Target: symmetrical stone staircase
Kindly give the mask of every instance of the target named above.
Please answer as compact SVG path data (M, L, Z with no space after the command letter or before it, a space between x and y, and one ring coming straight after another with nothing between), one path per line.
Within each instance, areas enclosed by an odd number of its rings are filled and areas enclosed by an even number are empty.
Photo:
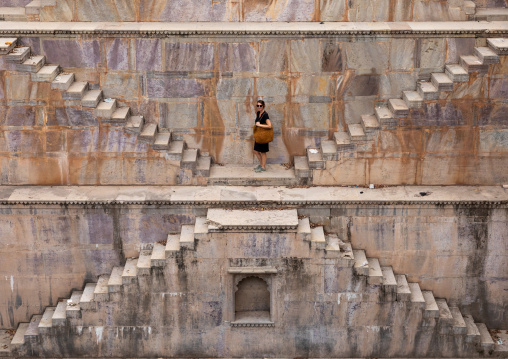
M296 175L303 181L312 181L312 170L326 168L326 161L337 160L355 151L363 151L371 147L380 130L387 129L393 129L406 124L406 120L413 110L417 111L424 106L424 102L438 100L455 90L460 83L469 82L469 74L473 73L482 74L488 72L490 65L499 64L499 57L508 54L508 40L503 38L492 38L487 40L487 47L476 47L473 55L460 56L460 63L446 65L444 71L430 74L430 81L419 81L414 91L403 91L400 98L389 99L386 105L376 107L373 114L362 115L359 123L347 124L347 132L335 132L332 140L321 141L321 148L307 148L307 156L298 156L294 158Z
M69 298L59 301L55 307L47 307L42 315L34 315L29 323L20 323L7 349L0 353L28 356L52 356L50 352L40 349L56 335L63 336L77 335L86 327L104 325L101 315L94 313L105 312L108 302L118 302L124 291L130 290L130 285L150 276L154 276L154 269L165 267L169 259L181 257L183 251L196 251L197 241L206 240L211 233L218 232L295 232L297 240L308 242L311 249L322 253L324 259L334 259L337 266L351 268L358 278L364 278L364 287L379 291L379 297L382 302L402 302L413 310L422 311L421 326L433 329L436 336L457 336L457 340L471 350L471 355L489 356L493 355L503 357L508 354L507 348L494 340L484 323L476 323L471 315L463 315L458 307L448 305L446 299L435 298L432 291L421 289L418 283L408 281L405 275L394 273L391 266L381 266L378 258L369 257L364 249L353 249L351 243L342 240L337 234L325 232L323 227L310 222L308 217L297 216L297 210L257 211L250 213L239 210L209 209L206 217L196 217L194 225L182 225L179 233L168 234L166 241L154 243L143 248L137 258L128 258L123 266L114 267L110 274L101 275L95 283L86 283L83 290L74 290ZM65 337L58 340L66 341Z
M179 161L182 169L190 169L190 171L181 171L180 178L180 183L191 184L193 177L209 177L211 160L210 156L200 156L199 149L189 149L183 140L173 140L171 132L167 129L161 129L156 122L149 122L141 115L132 115L130 107L122 107L116 99L104 98L103 91L93 84L82 81L76 81L74 73L65 73L59 65L47 64L45 56L33 55L30 47L21 45L17 46L18 38L0 38L0 55L5 55L6 62L14 65L17 71L30 73L32 82L51 82L51 89L60 91L63 100L70 104L80 106L84 110L93 111L93 115L102 124L113 126L123 126L124 132L137 136L137 141L150 145L153 150L165 153L167 159Z

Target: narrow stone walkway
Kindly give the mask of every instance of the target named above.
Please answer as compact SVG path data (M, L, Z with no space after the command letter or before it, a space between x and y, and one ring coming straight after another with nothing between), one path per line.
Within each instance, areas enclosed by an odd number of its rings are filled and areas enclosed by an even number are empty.
M210 169L210 174L208 184L213 185L249 185L282 186L296 185L298 181L295 175L294 169L287 169L283 166L279 164L268 164L265 172L255 172L253 168L255 166L246 166L224 165L225 166L213 165Z

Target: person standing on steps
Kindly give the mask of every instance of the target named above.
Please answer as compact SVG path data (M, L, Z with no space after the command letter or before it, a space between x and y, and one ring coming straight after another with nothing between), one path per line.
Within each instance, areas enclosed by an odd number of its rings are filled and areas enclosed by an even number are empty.
M269 152L269 144L260 144L255 142L253 151L259 162L259 165L253 170L256 172L262 172L266 171L267 152ZM262 100L258 100L256 107L257 112L256 113L255 125L262 128L271 129L272 127L270 119L268 114L265 110L265 102Z

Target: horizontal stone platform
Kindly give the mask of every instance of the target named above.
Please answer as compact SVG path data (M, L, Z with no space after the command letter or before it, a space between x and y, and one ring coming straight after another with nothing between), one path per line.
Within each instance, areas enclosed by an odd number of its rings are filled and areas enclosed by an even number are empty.
M263 211L255 210L240 210L220 209L214 208L208 210L207 217L208 229L210 232L223 231L234 232L250 230L261 231L267 230L270 231L278 231L276 230L287 231L296 230L298 225L298 215L296 209Z
M508 28L505 21L481 22L462 21L446 22L326 22L322 23L312 22L230 22L168 22L164 23L132 22L38 22L11 21L7 22L0 22L0 34L4 35L51 34L105 34L115 36L129 36L140 34L148 36L173 35L206 35L219 36L231 34L240 35L296 35L303 34L310 35L343 34L362 35L389 34L410 36L432 34L444 34L448 36L470 34L490 36L494 34L508 34Z
M176 205L187 204L191 205L236 204L311 204L346 204L357 203L366 204L373 203L428 204L501 204L508 205L508 190L500 186L400 186L371 189L358 187L317 187L224 186L62 186L0 186L0 205L25 204L29 205L38 204L159 204Z
M298 184L294 169L287 169L283 166L278 164L270 164L266 166L267 171L261 172L256 172L253 170L253 166L240 166L224 165L226 166L213 165L210 169L210 174L208 180L208 184L215 185L235 185L239 186L246 185L260 185L281 186L294 185Z

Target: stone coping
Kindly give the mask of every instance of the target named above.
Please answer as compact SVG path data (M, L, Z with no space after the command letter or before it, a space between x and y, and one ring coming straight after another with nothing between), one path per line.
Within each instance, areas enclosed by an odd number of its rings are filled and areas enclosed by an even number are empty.
M277 187L261 186L255 187L235 186L91 186L0 186L0 204L5 205L19 204L23 205L44 204L68 205L97 204L181 205L229 206L231 205L256 206L263 204L272 205L303 205L386 204L436 204L440 205L449 204L475 205L482 204L491 205L508 204L508 189L498 186L400 186L371 189L358 187Z
M30 22L0 22L0 35L5 36L9 35L20 36L38 34L44 35L81 34L97 34L111 36L133 36L156 37L178 35L205 35L209 36L240 35L286 35L290 36L299 35L312 35L316 36L337 35L399 35L414 36L419 34L427 36L440 34L459 35L482 35L489 36L508 33L508 21L458 21L456 22L327 22L323 23L313 22L291 22L287 23L271 22L168 22L164 23L142 22Z
M257 210L228 209L216 208L209 208L207 214L208 230L211 232L218 231L253 230L279 230L286 231L292 229L296 229L298 225L298 214L296 209L274 210L263 211Z

